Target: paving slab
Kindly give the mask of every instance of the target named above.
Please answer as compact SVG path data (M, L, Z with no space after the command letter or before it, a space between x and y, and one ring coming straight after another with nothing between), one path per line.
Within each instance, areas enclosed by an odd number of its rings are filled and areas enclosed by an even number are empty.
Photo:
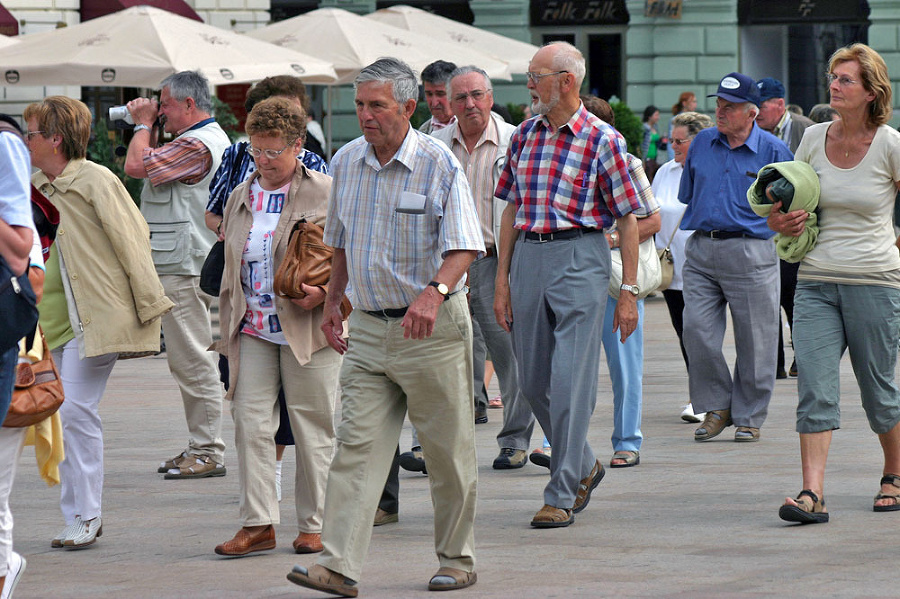
M894 597L900 514L871 511L882 468L880 447L863 414L848 358L841 364L843 428L835 433L825 486L831 523L806 527L784 524L776 514L784 496L800 491L799 444L794 428L797 379L779 380L759 443L736 444L732 427L708 443L693 442L693 426L678 418L687 396L687 376L663 300L659 296L646 300L643 442L639 467L610 470L575 523L566 529L536 530L528 522L541 505L547 471L531 464L513 471L492 471L502 411L489 409L490 423L476 426L479 472L476 541L478 584L453 596L522 599L588 597ZM225 419L228 476L214 479L167 481L155 468L187 443L181 400L163 356L118 362L101 405L105 436L104 534L94 546L81 550L50 549L50 540L62 525L57 488L48 488L38 476L31 448L25 448L10 502L15 519L15 547L29 562L15 599L114 598L310 598L327 596L295 586L284 578L294 563L313 564L315 556L294 556L290 545L295 535L292 488L286 485L275 550L242 558L223 558L213 553L215 545L230 538L239 529L237 465L230 414ZM428 597L427 580L438 567L433 550L433 519L427 477L402 471L400 523L376 528L359 588L361 597L384 598ZM589 440L606 462L611 457L612 397L604 363ZM284 464L285 480L291 480L295 463L289 451ZM400 437L404 451L410 445L408 424ZM726 336L727 354L734 356L730 332ZM541 445L538 429L531 447Z

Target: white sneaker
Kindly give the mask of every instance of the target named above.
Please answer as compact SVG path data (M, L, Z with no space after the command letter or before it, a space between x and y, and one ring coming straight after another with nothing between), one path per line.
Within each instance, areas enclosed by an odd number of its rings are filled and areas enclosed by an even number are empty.
M683 410L681 414L681 419L686 422L694 423L698 423L702 422L706 414L704 413L695 414L690 403L683 407Z
M51 540L51 548L62 548L66 539L74 535L81 526L81 520L80 516L75 516L75 519L72 524L66 526Z
M27 563L26 559L16 552L11 550L8 561L8 571L5 578L5 583L3 587L2 593L0 593L0 599L10 599L20 579L26 568Z
M87 521L81 521L80 526L75 528L74 533L66 538L64 545L65 548L78 548L87 546L93 544L96 540L96 538L102 536L102 522L99 516Z

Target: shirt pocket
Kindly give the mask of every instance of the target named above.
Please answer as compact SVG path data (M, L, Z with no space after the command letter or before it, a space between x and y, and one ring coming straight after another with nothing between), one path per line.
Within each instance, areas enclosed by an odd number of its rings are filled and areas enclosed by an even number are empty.
M565 167L560 171L557 186L556 195L558 199L554 198L554 204L559 208L565 210L565 206L577 205L581 206L587 203L591 196L591 192L595 185L595 176L588 170L584 170L574 167Z
M190 222L173 222L171 223L148 223L150 231L150 242L152 258L155 265L178 265L188 261L189 257L188 249L190 238Z

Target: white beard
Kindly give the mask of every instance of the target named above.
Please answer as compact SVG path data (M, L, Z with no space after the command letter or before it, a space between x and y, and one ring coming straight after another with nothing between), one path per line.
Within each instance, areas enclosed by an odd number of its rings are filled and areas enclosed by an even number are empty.
M532 111L536 114L546 115L559 103L560 97L560 91L558 83L552 89L549 101L545 103L538 98L533 99L531 107Z

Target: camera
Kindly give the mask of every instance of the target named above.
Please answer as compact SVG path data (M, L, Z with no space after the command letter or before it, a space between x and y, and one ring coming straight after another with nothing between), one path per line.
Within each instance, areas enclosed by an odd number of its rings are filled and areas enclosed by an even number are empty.
M130 125L134 125L134 121L126 106L122 105L123 106L114 106L109 108L109 119L113 121L117 121L121 120Z

